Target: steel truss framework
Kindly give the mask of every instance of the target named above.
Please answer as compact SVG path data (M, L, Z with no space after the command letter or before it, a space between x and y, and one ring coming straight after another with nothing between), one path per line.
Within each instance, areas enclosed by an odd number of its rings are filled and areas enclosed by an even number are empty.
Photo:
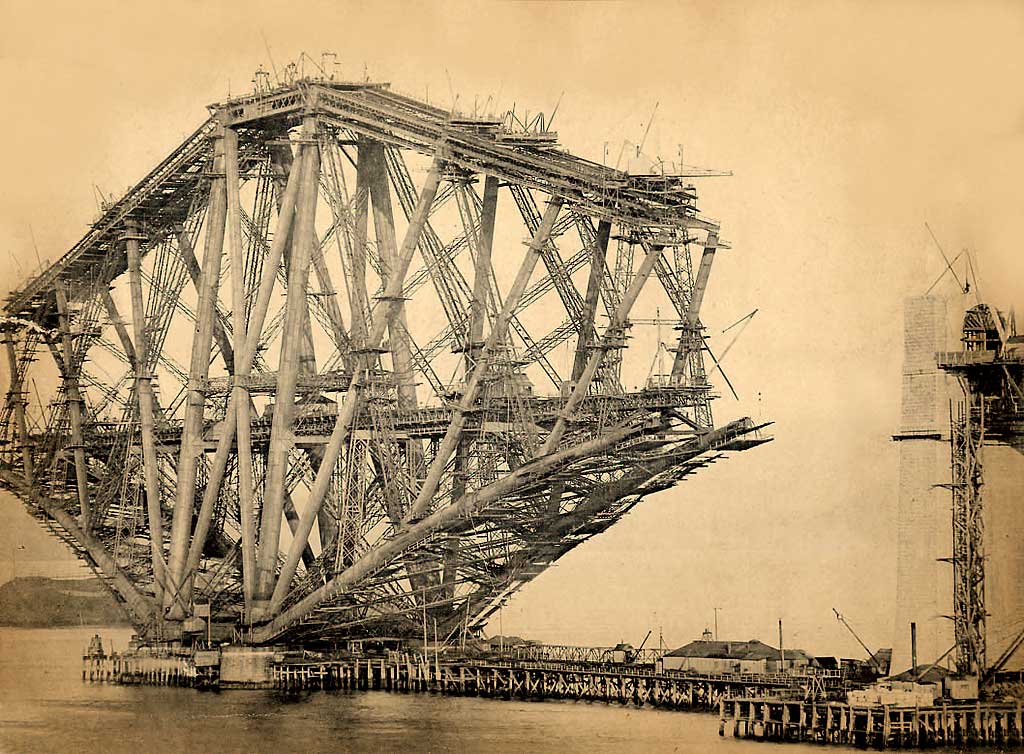
M952 507L953 540L954 628L957 667L960 672L976 675L985 667L986 616L984 582L984 526L982 486L981 450L984 439L984 404L977 395L969 392L968 401L957 404L951 417Z
M211 117L150 174L111 207L68 253L10 297L2 325L12 382L1 414L3 482L103 577L147 636L186 636L207 609L246 642L317 641L365 635L419 636L428 624L442 636L479 629L507 597L573 548L612 525L637 502L723 456L767 441L749 419L713 426L699 312L719 240L717 225L698 215L694 188L679 175L630 176L563 152L553 132L512 129L502 121L460 117L392 92L387 85L307 79L211 107ZM660 298L673 310L679 341L669 345L673 369L631 392L621 386L630 367L629 316L635 304ZM37 370L54 372L54 392L29 405Z
M1015 332L1015 323L984 303L966 311L963 326L964 351L938 354L939 367L957 376L965 398L951 406L951 468L954 598L954 629L957 669L961 673L989 678L1000 670L1024 641L1024 632L1014 639L999 658L988 658L986 651L985 552L984 478L983 474L984 446L991 442L1007 444L1024 453L1024 352Z

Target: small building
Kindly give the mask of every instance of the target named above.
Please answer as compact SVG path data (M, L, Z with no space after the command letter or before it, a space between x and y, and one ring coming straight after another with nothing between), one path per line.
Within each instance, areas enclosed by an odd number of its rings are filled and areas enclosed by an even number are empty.
M610 650L610 658L613 663L629 663L633 662L636 653L634 648L631 644L625 643L619 643Z
M720 641L702 639L690 643L663 655L664 670L679 670L705 674L733 673L756 674L783 672L798 672L813 664L812 658L800 649L785 649L783 654L780 650L755 639L747 641Z

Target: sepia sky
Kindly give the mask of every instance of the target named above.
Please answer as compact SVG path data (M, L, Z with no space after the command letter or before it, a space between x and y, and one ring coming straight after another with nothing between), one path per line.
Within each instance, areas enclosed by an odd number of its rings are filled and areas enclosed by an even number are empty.
M891 2L508 3L178 2L170 4L0 2L0 92L6 113L0 229L0 287L7 291L37 267L32 236L44 261L55 259L76 241L96 215L95 185L106 194L119 194L142 177L206 117L205 104L248 91L256 65L281 66L301 53L337 52L344 77L391 81L397 90L448 107L455 92L460 110L488 101L548 112L561 100L554 126L566 148L614 164L624 139L639 143L657 106L643 153L693 165L732 171L734 176L699 180L700 205L732 247L717 256L702 317L719 352L730 340L720 331L756 307L759 312L724 362L742 401L724 396L714 406L718 422L746 415L776 422L774 442L716 464L671 490L650 497L611 530L562 559L503 609L500 630L550 641L595 644L642 640L648 628L674 646L697 637L718 612L722 638L777 640L777 619L785 620L787 645L854 656L862 651L831 613L838 607L871 647L891 646L895 584L896 448L889 438L899 422L902 298L925 292L944 267L923 225L928 221L948 253L975 252L982 296L1001 307L1024 309L1021 191L1024 168L1024 5L1016 3ZM0 501L0 563L19 541L29 544L18 563L63 557L4 496ZM953 285L936 288L962 304Z

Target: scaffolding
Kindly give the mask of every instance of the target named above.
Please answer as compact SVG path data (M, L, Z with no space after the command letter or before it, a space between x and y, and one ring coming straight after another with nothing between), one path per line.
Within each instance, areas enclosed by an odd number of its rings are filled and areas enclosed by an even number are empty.
M986 570L985 533L984 454L987 443L1002 443L1024 453L1024 434L1020 433L1024 417L1024 349L1016 333L1014 320L982 302L966 311L963 323L963 351L936 354L939 367L958 378L964 398L951 404L951 478L952 508L955 656L958 673L990 680L997 675L1024 640L1024 632L1012 640L999 658L990 662L986 652L987 646L985 586Z

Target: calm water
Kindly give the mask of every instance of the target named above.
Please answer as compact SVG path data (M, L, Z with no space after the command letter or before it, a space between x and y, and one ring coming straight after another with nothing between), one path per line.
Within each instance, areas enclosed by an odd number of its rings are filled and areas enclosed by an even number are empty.
M34 630L0 628L0 750L1 754L95 752L114 754L121 752L307 753L332 752L557 752L561 754L612 752L678 752L728 754L824 751L819 745L777 745L719 737L717 716L581 703L508 702L471 698L377 692L319 692L288 700L270 692L235 691L219 693L81 683L81 653L94 629ZM107 647L112 639L120 650L126 646L130 630L100 629Z

